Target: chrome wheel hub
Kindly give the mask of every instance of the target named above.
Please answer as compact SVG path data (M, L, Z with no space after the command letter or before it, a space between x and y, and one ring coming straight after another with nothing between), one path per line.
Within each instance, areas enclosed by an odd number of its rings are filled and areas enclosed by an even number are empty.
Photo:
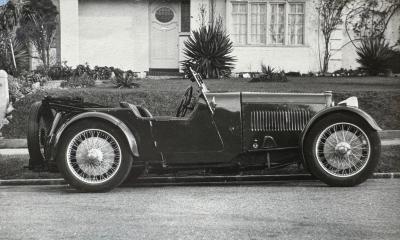
M316 157L320 166L328 173L337 177L350 177L360 172L368 163L370 156L371 149L368 137L364 131L356 125L349 123L338 123L329 126L322 131L317 140L315 148Z
M343 156L347 155L347 156L351 154L351 145L349 143L345 142L341 142L336 145L335 150L337 154Z
M90 149L88 152L87 157L90 163L91 162L97 164L101 164L101 163L103 160L103 154L101 150L99 149Z

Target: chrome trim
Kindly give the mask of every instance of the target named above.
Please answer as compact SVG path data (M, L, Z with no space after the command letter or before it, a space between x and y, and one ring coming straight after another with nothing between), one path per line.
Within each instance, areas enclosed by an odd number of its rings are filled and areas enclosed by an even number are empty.
M320 104L326 106L331 106L332 102L332 92L318 93L280 93L258 92L242 92L242 103L267 103L265 102L272 103L293 103L300 104L298 103L313 104Z
M307 110L302 110L299 109L295 110L284 110L272 111L256 110L250 112L250 129L252 132L267 131L302 131L305 127L311 118L311 112Z

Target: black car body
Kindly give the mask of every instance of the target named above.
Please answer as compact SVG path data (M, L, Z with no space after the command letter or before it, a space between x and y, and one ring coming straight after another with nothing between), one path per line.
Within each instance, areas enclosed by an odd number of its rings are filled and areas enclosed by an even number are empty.
M374 120L366 113L358 108L354 97L337 105L332 101L332 92L316 93L266 93L244 92L214 93L208 92L200 76L193 71L194 79L199 90L197 97L192 94L194 88L188 89L178 111L177 117L152 116L147 109L127 103L121 103L119 108L111 108L85 102L81 99L46 98L34 105L29 121L28 142L31 158L29 168L39 170L58 170L75 187L89 191L105 191L119 185L126 177L132 167L141 169L146 172L157 172L176 171L190 169L229 169L236 170L276 168L295 163L302 164L313 174L330 185L351 186L363 182L371 173L378 161L380 152L380 141L377 133L380 129ZM105 155L95 147L90 151L79 147L80 141L88 145L91 136L80 137L76 147L70 145L84 129L83 125L91 126L90 122L98 123L101 131L91 132L93 139L106 143L107 136L99 136L107 133L107 128L113 128L118 136L108 146L113 152L114 159L119 157L118 173L108 177L96 177L102 180L97 181L95 176L91 176L78 166L80 162L90 158L94 167L101 165ZM130 159L126 165L122 164L123 158ZM362 148L352 144L355 140ZM341 133L342 141L336 140ZM120 149L115 151L116 142ZM113 159L108 166L112 169ZM85 178L95 179L85 182ZM66 137L70 131L75 133ZM79 157L76 152L85 155ZM320 150L326 155L319 155ZM190 109L190 114L184 114ZM80 132L75 129L81 127ZM330 135L324 140L325 135ZM329 151L334 152L331 156ZM328 143L332 146L330 150Z

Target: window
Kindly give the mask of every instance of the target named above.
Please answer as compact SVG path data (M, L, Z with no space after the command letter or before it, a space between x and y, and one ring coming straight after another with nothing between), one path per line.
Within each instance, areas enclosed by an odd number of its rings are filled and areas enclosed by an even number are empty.
M181 4L181 32L190 32L190 17L191 19L190 12L190 1L182 1Z
M270 32L270 39L272 44L284 44L285 26L285 4L277 4L273 3L275 4L271 4L271 11Z
M232 1L232 17L231 22L232 26L231 34L235 44L243 45L247 44L260 45L300 45L304 44L304 33L305 11L304 9L305 3L289 3L277 0L257 0L253 1Z
M234 42L241 44L246 44L247 42L247 3L233 3L232 8L233 33L232 36L233 36Z
M166 7L162 7L158 9L155 14L155 18L160 22L163 23L167 23L171 21L174 17L174 13L173 12L170 8Z
M288 23L288 28L289 44L304 44L304 5L302 4L290 4L290 9Z
M253 43L261 43L265 44L266 42L266 16L267 18L266 9L266 4L263 4L258 3L254 4L250 4L251 8L251 17L250 42Z

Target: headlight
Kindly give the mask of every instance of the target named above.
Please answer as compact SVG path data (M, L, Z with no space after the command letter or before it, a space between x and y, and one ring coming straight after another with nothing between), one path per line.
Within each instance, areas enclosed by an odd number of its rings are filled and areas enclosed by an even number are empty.
M357 97L351 96L353 97L350 97L338 103L339 106L342 105L350 107L354 107L358 108L358 101Z

